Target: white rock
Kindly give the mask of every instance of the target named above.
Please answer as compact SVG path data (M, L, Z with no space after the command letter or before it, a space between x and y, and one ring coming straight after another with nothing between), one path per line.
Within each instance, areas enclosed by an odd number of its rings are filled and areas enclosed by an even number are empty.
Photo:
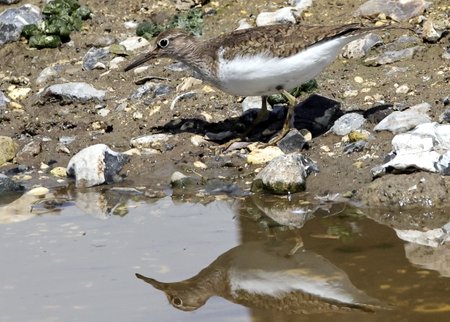
M262 105L262 97L260 96L247 96L242 102L242 110L244 113L252 109L261 109Z
M404 170L414 168L426 171L433 172L437 172L436 164L440 158L440 154L434 151L429 151L425 152L406 153L398 154L395 158L383 165L385 168L392 167L398 170Z
M285 7L273 12L263 12L258 15L256 19L256 25L259 26L288 23L295 24L300 14L298 10L294 7Z
M172 136L173 135L168 134L161 133L157 134L154 134L141 136L139 137L133 138L129 141L132 147L141 148L152 148L160 146L163 143L167 142Z
M300 11L300 12L305 10L311 6L313 1L314 0L290 0L289 3L290 5L295 7L296 9Z
M247 29L252 28L252 25L249 23L248 23L246 19L242 19L240 20L239 21L239 25L236 29L236 30Z
M399 94L405 94L409 92L409 86L406 84L404 84L400 86L396 89L396 93Z
M118 69L120 68L119 65L126 60L124 57L119 56L112 59L109 64L111 70L112 69Z
M209 167L206 164L200 161L196 161L193 163L194 167L201 169L206 169Z
M208 146L209 144L209 142L202 137L204 136L197 135L193 135L190 139L191 143L195 146Z
M448 237L441 227L436 229L432 229L427 231L411 230L404 230L394 229L398 237L403 240L409 242L416 244L428 246L432 247L436 247L440 245L445 237Z
M135 21L128 21L124 22L124 27L127 29L136 29L138 27L138 23Z
M113 151L105 144L97 144L88 147L82 150L72 157L68 164L67 169L68 176L75 177L77 187L89 187L105 183L112 183L116 181L116 176L123 166L128 160L128 156L124 154Z
M398 154L403 154L423 152L427 152L432 150L434 146L434 141L432 137L425 137L417 134L411 133L402 133L395 136L392 140L392 144L394 151Z
M268 162L276 158L277 157L284 155L284 154L280 148L274 146L270 146L263 149L256 149L250 152L247 157L247 162L251 164L263 164Z
M127 51L132 51L136 50L140 48L147 47L149 46L149 42L146 39L142 37L135 36L133 37L127 38L127 39L121 42L120 41L120 45L123 45Z
M420 113L416 111L407 110L405 111L396 111L387 116L374 127L374 131L381 131L385 130L390 131L395 134L408 131L413 128L422 123L427 123L431 121L430 117L424 113Z

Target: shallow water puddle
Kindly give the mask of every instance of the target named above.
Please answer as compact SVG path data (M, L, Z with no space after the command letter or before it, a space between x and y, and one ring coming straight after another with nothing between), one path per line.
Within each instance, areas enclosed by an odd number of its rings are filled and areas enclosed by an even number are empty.
M295 321L350 321L450 321L450 251L445 239L445 230L433 230L425 237L407 227L397 227L391 223L377 219L381 224L362 215L361 211L344 204L316 205L299 200L276 199L252 197L211 202L206 205L176 201L168 197L159 200L121 194L111 195L91 191L72 195L66 199L57 193L34 200L30 198L0 207L0 321Z

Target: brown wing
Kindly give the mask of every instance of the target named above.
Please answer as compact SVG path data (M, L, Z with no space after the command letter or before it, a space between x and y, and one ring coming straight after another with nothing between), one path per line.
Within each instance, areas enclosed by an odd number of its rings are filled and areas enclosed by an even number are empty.
M208 41L204 42L204 46L211 56L215 55L220 47L224 47L223 56L226 59L230 59L238 55L249 55L261 53L269 53L273 52L275 56L284 57L292 55L301 51L307 47L322 41L345 35L358 34L362 34L374 29L379 29L384 27L364 27L357 23L337 26L318 26L288 25L288 24L264 26L241 30L237 30L229 34L219 36Z

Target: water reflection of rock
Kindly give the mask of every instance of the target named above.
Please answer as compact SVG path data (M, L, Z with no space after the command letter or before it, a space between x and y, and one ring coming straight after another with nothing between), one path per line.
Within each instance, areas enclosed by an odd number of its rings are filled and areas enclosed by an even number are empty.
M59 203L64 202L64 201L56 197L46 188L41 187L32 189L10 203L0 207L0 224L8 224L28 220L40 214L51 212L50 208ZM58 210L53 213L58 213Z
M40 187L29 191L10 203L0 207L0 224L4 224L18 222L31 219L37 215L50 214L59 214L63 208L74 206L85 213L100 219L105 219L112 215L124 216L129 212L129 200L137 200L144 197L142 192L132 188L125 188L115 187L106 189L102 188L80 189L75 189L72 187L62 188L52 191L46 188ZM146 202L151 202L152 198L146 198Z
M247 213L253 214L255 219L266 224L270 227L277 226L283 226L291 228L301 228L309 220L319 213L332 214L341 211L345 204L339 205L340 199L338 200L334 197L313 198L307 195L303 195L299 194L288 197L271 196L260 194L256 194L247 199Z
M272 240L245 243L230 250L220 256L207 267L200 271L196 276L180 282L164 283L137 273L137 277L145 281L165 293L171 305L180 310L191 311L197 309L205 304L211 296L220 296L230 301L250 308L276 311L280 310L286 314L333 312L354 310L363 311L372 311L380 307L380 301L370 297L353 285L345 273L323 257L317 254L302 248L292 252L296 244L294 240L281 242Z
M381 223L393 228L399 238L407 242L404 247L406 258L413 264L423 268L437 271L443 276L450 277L450 219L448 215L448 209L434 209L431 211L423 211L423 209L417 209L408 211L370 211L370 217Z

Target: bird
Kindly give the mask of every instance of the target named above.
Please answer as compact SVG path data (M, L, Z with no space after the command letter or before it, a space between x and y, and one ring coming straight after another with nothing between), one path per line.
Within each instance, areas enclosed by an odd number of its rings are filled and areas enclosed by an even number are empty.
M193 72L193 76L206 82L226 93L237 96L262 96L262 107L254 122L255 125L265 119L268 113L267 106L267 96L280 92L288 101L288 109L282 129L270 142L275 143L282 139L289 130L294 108L296 104L296 98L288 92L294 88L315 78L329 65L334 61L345 45L375 30L396 27L391 25L381 26L365 26L359 23L327 26L321 25L283 24L256 27L237 30L208 39L196 37L181 29L169 29L159 34L149 50L140 55L124 68L125 72L133 69L153 59L160 58L170 58L181 62L188 66Z
M302 247L293 253L292 246L297 241L287 240L278 241L270 240L263 240L243 243L225 252L196 275L188 279L176 282L164 282L136 273L136 277L165 293L169 302L174 308L185 311L194 311L206 304L210 297L219 296L232 302L243 305L249 308L270 311L281 311L286 314L302 314L357 311L362 312L371 312L388 309L388 306L357 288L346 273L322 256Z

